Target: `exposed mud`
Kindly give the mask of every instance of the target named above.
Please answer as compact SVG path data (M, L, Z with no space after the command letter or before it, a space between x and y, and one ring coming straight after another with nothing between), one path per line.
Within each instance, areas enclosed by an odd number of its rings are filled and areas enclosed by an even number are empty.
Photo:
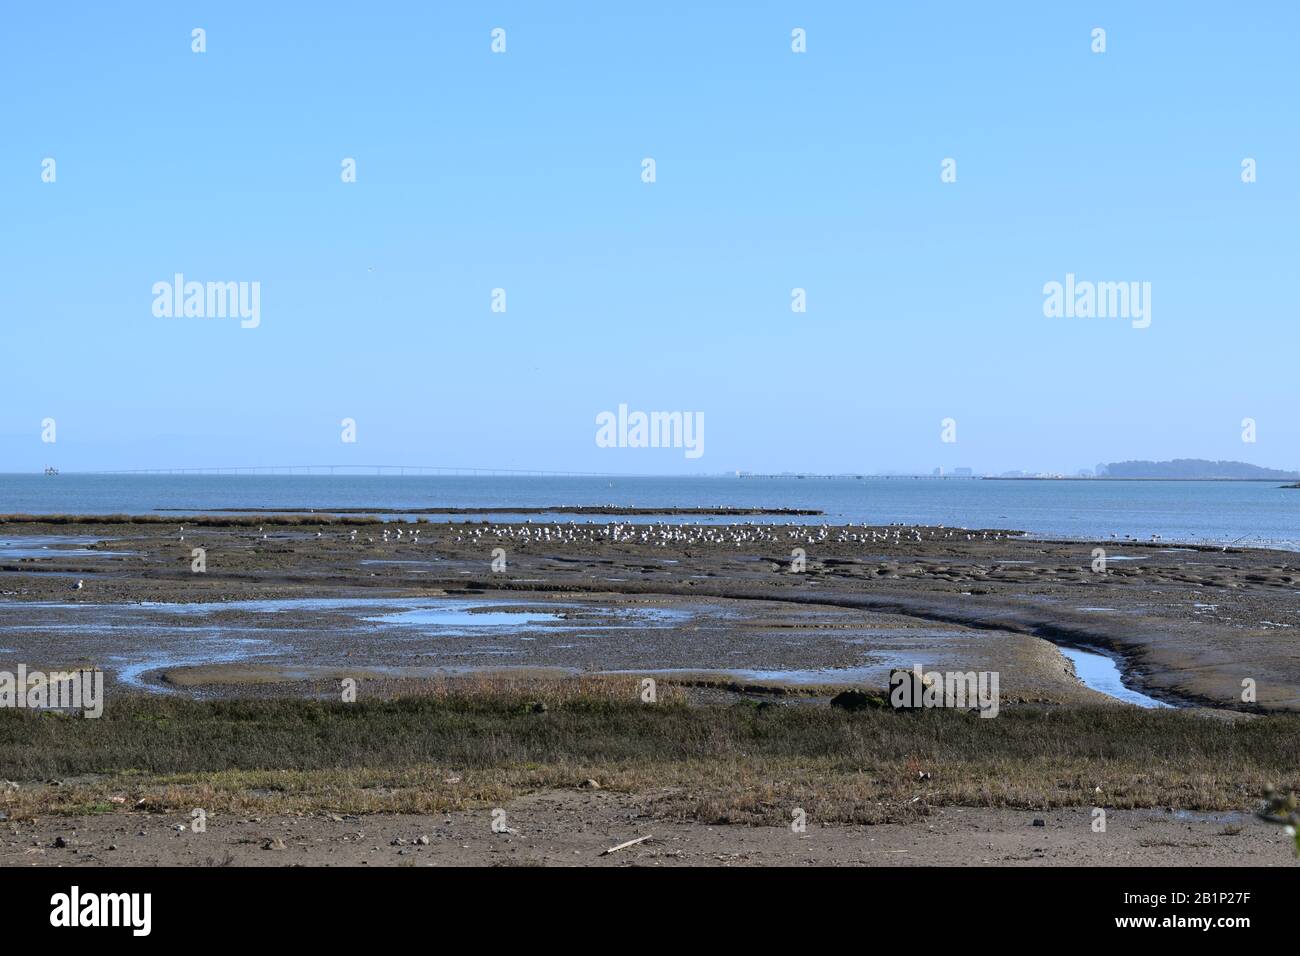
M911 823L823 827L810 818L803 833L786 826L714 825L656 818L647 799L603 792L543 791L510 802L504 807L426 816L396 815L231 818L215 814L195 833L191 816L124 812L3 824L0 830L0 866L691 866L988 866L1293 866L1292 848L1280 829L1243 814L1181 814L1158 810L1110 810L1104 832L1097 832L1090 808L1043 811L941 808ZM649 838L610 853L611 848L645 837Z
M1300 557L1289 552L1126 542L1043 542L1002 531L766 524L638 525L613 522L300 524L211 524L203 524L0 524L10 555L0 557L0 666L100 666L125 689L199 691L186 669L237 666L240 672L206 671L227 686L353 670L515 667L580 671L715 672L829 684L869 682L893 666L1000 671L1004 698L1066 703L1102 698L1081 685L1056 645L1096 648L1116 655L1128 686L1160 700L1248 710L1300 708ZM546 618L478 628L435 618L447 601L476 614L544 614ZM276 611L228 602L290 601ZM401 622L401 615L424 611L435 619ZM1105 571L1095 571L1096 547L1106 550ZM205 571L194 571L195 548L203 549ZM1243 700L1243 682L1253 682L1255 701Z

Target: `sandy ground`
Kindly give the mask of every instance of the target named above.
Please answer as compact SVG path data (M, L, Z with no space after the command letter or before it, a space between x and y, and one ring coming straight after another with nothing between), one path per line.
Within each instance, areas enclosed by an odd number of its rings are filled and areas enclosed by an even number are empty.
M128 813L0 824L0 866L457 866L806 866L991 866L1292 866L1296 861L1280 829L1239 814L1177 814L1160 810L1108 811L1105 832L1094 832L1089 808L1035 811L958 808L937 809L915 823L823 828L811 819L801 834L787 828L663 821L647 815L644 799L603 792L551 791L514 800L494 817L492 809L433 816L209 818L205 833L175 829L190 823L185 817ZM646 835L652 839L611 854L602 851ZM493 832L494 818L515 832Z

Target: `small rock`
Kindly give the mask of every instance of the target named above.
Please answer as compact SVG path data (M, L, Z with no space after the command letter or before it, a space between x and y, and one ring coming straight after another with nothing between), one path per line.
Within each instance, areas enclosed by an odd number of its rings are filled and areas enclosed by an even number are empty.
M286 845L282 839L278 837L266 839L262 846L263 850L270 850L281 851L286 849Z
M1045 820L1040 818L1033 819L1033 827L1045 827L1046 825Z
M874 707L880 707L884 704L879 697L857 690L848 690L835 695L830 702L832 707L849 711L860 711Z
M61 836L55 838L52 845L56 848L66 848L68 844L65 838Z
M427 835L419 835L413 842L419 845L430 845L430 840Z

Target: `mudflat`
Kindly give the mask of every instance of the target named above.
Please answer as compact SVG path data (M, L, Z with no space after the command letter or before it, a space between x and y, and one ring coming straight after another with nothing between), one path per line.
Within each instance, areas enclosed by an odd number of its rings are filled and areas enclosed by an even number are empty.
M1079 682L1057 646L1081 646L1108 652L1120 662L1127 686L1167 702L1264 713L1300 708L1300 557L1289 552L1126 541L1054 542L1031 540L1007 530L766 524L494 523L377 522L357 518L295 517L291 520L205 516L147 523L0 523L0 666L102 666L110 682L197 687L182 668L204 666L209 677L248 683L260 669L292 679L353 668L408 669L408 675L503 666L573 671L730 672L739 682L879 683L892 665L999 672L1007 698L1076 703L1099 699ZM447 600L465 612L459 621L435 611Z
M1298 557L1288 552L1130 541L1038 541L1006 529L715 523L377 521L357 516L201 516L179 519L8 519L0 527L0 670L100 668L107 682L102 720L46 719L25 710L0 710L0 751L9 779L0 792L4 863L669 864L1143 863L1280 864L1291 859L1282 830L1253 818L1265 786L1300 787ZM970 712L844 712L829 701L848 686L880 692L892 667L934 670L998 673L1001 712L995 721ZM1171 707L1146 711L1084 684L1062 648L1085 648L1113 660L1127 687ZM204 833L188 826L195 807L212 823ZM599 851L649 834L652 838L603 857Z

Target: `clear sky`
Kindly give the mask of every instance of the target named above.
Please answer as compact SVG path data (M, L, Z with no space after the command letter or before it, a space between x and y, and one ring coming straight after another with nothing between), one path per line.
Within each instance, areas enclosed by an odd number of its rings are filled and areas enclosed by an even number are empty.
M1122 458L1225 457L1279 467L1300 467L1296 393L1300 198L1300 5L1166 2L884 3L394 3L12 3L0 28L0 288L5 384L0 416L0 471L332 463L392 463L655 473L790 470L1070 470ZM702 412L705 453L596 446L596 416L625 402L631 409ZM1043 285L1071 273L1080 280L1151 283L1151 321L1045 317ZM153 286L179 272L191 281L260 282L260 321L155 317ZM806 29L806 53L791 52L792 29ZM791 311L793 288L806 288L807 312ZM940 181L944 158L956 159L957 182ZM206 53L192 52L192 29L206 29ZM492 289L506 289L506 312L492 312ZM356 420L356 443L342 442L342 419ZM956 420L956 443L942 442L942 419ZM1255 419L1257 442L1242 442L1242 419ZM1257 182L1242 183L1244 158L1256 160ZM55 419L57 443L41 442L45 418ZM645 157L655 159L656 182L641 181ZM1106 52L1093 53L1095 27L1106 29ZM340 179L347 158L356 159L357 182ZM506 52L490 49L496 27L505 30Z

